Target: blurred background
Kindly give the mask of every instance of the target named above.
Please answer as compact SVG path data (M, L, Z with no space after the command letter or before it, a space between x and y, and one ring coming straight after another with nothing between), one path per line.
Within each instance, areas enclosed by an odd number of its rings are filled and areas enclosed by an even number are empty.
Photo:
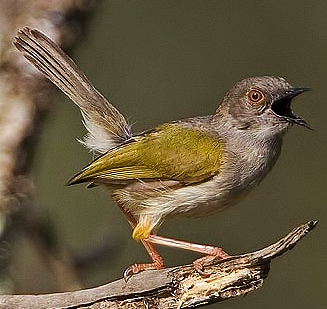
M258 188L236 206L211 217L198 219L178 219L165 222L159 231L159 235L222 246L229 254L240 254L259 249L277 240L298 225L315 218L321 222L295 249L272 262L270 275L261 289L243 298L213 305L209 308L321 308L326 302L326 238L327 228L326 191L327 145L326 132L327 30L327 1L217 1L213 0L145 1L101 1L90 21L86 35L72 56L100 92L106 96L131 122L135 133L172 120L214 113L224 94L235 82L245 77L257 75L274 75L286 77L293 86L313 88L292 102L295 113L304 117L314 128L313 132L295 125L286 136L281 157L272 171ZM120 278L125 268L135 262L147 262L148 258L142 246L131 239L131 229L103 188L86 189L83 185L66 187L66 181L92 160L92 155L75 140L85 133L78 109L63 94L58 94L53 111L48 117L34 163L37 200L45 209L54 222L56 230L67 249L80 257L81 265L88 254L105 242L107 254L81 270L81 278L86 287L91 287ZM46 266L39 261L32 247L22 241L16 249L20 253L14 271L18 277L17 284L21 292L51 292L51 283L44 270ZM168 267L192 262L198 255L189 252L159 247Z

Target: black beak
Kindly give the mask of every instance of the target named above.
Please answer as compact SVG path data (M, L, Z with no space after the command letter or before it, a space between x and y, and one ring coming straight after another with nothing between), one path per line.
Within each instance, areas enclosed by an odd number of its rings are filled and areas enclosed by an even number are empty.
M291 107L291 103L292 99L300 94L309 90L311 89L309 88L290 88L280 97L273 101L272 106L271 104L271 109L277 117L283 118L289 122L298 124L299 125L303 126L311 130L313 129L310 126L304 119L300 117L295 115L292 111Z

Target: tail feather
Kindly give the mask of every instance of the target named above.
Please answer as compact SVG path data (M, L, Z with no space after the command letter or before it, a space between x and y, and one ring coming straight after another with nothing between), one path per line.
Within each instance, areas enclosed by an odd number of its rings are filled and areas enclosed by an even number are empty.
M104 153L114 146L127 140L132 137L131 129L123 115L98 92L87 78L68 55L66 55L60 47L40 31L26 27L18 32L14 45L24 56L27 59L78 106L82 114L85 126L88 131L88 134L83 143L89 148L100 153Z

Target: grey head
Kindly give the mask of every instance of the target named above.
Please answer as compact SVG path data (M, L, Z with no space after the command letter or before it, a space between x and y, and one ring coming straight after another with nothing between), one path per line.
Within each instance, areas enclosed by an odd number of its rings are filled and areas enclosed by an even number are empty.
M232 88L226 94L221 104L217 110L216 114L222 116L226 121L231 122L232 126L242 130L254 131L270 129L277 132L285 132L292 124L297 124L311 129L307 122L302 118L294 114L291 108L291 102L294 97L310 89L308 88L296 88L290 85L284 78L269 76L263 76L259 77L252 77L241 80Z

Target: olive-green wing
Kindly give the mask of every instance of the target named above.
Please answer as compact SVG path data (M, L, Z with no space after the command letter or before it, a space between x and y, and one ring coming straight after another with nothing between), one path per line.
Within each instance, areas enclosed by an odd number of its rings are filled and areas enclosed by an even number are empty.
M192 183L202 181L219 173L220 168L223 162L223 142L213 138L198 130L184 128L176 124L165 124L147 133L137 136L131 141L111 150L88 165L81 172L71 179L70 184L85 182L106 183L112 184L124 183L133 180L176 180L183 183Z

